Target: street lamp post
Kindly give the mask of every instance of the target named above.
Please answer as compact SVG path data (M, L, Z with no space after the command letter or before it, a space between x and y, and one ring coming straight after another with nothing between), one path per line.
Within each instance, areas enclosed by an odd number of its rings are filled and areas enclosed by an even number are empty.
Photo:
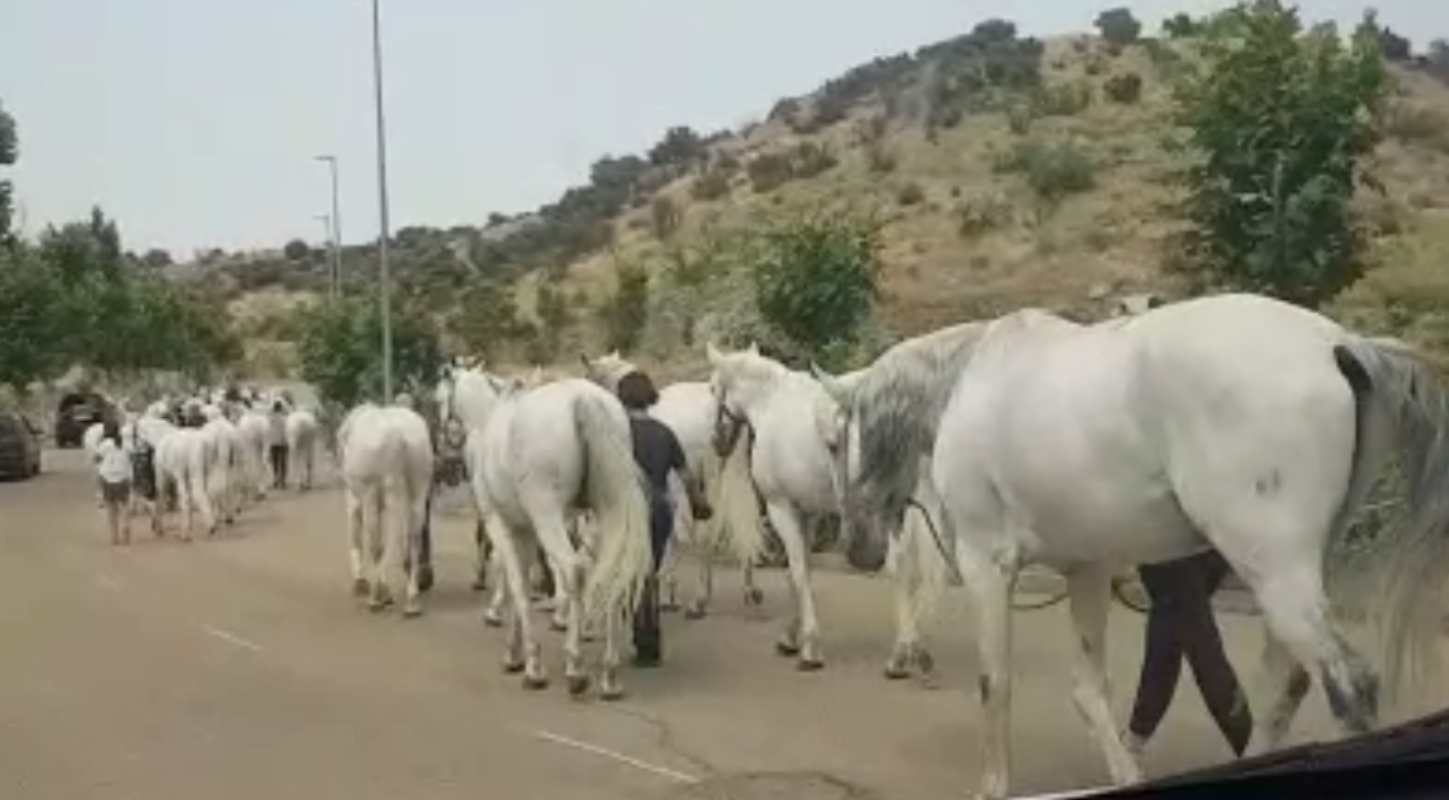
M325 241L335 245L332 238L333 236L332 217L328 214L318 214L313 217L323 223Z
M340 217L338 201L338 163L335 155L326 154L315 156L316 160L328 162L331 180L331 197L332 211L330 216L331 222L331 231L330 240L332 252L332 274L330 284L331 295L334 300L340 295L340 287L342 263L341 254Z
M390 279L387 256L388 252L389 224L386 176L386 158L383 101L382 64L379 12L379 0L372 1L375 99L380 231L378 242L382 331L382 353L383 403L392 402L392 346L390 308Z

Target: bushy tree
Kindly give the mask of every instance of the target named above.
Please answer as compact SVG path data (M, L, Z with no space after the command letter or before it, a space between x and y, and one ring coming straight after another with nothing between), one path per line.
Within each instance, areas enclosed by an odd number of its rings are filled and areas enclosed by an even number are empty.
M9 166L14 164L18 158L18 140L14 118L0 104L0 166ZM13 185L8 179L0 179L0 246L10 241L10 231L12 215L12 203Z
M1198 263L1214 281L1273 295L1311 307L1336 294L1360 275L1350 206L1360 159L1375 143L1373 120L1386 92L1386 76L1371 15L1345 50L1336 36L1300 36L1297 14L1270 0L1263 0L1235 15L1242 44L1214 41L1206 51L1211 68L1179 90L1180 121L1192 130L1191 141L1204 157L1190 172L1190 213L1195 226L1189 242Z
M859 326L869 318L877 292L878 254L878 229L873 222L819 213L783 223L765 233L753 270L757 304L764 319L830 369L840 366L846 347L855 340Z
M299 261L305 259L310 253L310 248L305 241L298 239L292 239L286 243L283 249L283 253L286 258L293 261Z
M604 325L606 336L606 348L626 353L633 350L637 343L648 318L649 281L647 272L640 266L622 262L616 267L616 290L599 306L598 313Z
M141 258L141 263L148 267L156 268L168 266L172 264L172 258L167 250L159 248L153 248L148 250Z
M449 331L464 342L471 352L491 359L495 357L501 345L529 334L529 327L519 318L513 288L509 285L494 281L480 281L467 288L461 297L458 312L449 322Z
M1430 63L1439 68L1449 70L1449 40L1439 38L1430 42L1427 53L1427 57Z
M650 162L657 165L686 165L699 159L705 152L704 144L698 135L689 126L676 126L669 129L661 140L648 153Z
M298 323L301 333L299 344L302 377L316 387L323 400L348 409L364 400L389 403L392 398L382 398L381 317L379 305L373 297L354 297L315 307L308 307L299 316ZM392 326L394 391L427 391L436 381L443 362L441 347L430 315L418 308L403 305L393 309Z
M13 247L0 247L0 381L21 393L30 382L51 377L65 367L60 344L66 330L60 311L64 304L61 284L53 270L28 247L20 245Z
M1129 44L1136 41L1140 32L1141 26L1127 7L1116 7L1104 11L1099 14L1094 23L1101 33L1103 39L1111 44L1119 46Z
M1195 22L1189 14L1181 12L1165 20L1162 24L1163 32L1170 38L1186 38L1198 35L1202 31L1199 23Z

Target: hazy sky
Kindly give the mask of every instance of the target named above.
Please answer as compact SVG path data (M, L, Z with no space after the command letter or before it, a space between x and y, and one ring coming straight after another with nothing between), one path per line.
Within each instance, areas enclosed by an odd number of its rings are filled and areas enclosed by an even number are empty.
M0 102L18 121L21 159L12 170L26 231L81 216L95 203L119 220L127 248L162 246L185 258L197 247L273 247L294 236L318 241L329 200L326 167L310 158L329 151L341 157L342 231L348 243L376 237L377 212L369 2L360 0L5 0L0 16ZM588 165L600 155L643 151L672 123L706 132L762 116L780 96L802 93L854 64L962 33L984 17L1003 16L1034 36L1085 30L1108 0L889 0L716 0L710 3L625 0L382 0L391 225L480 223L489 212L531 209L586 178ZM1449 35L1449 4L1442 0L1379 0L1380 19L1423 47L1430 38ZM1150 32L1165 14L1221 7L1205 0L1147 0L1130 4ZM1310 0L1302 5L1307 19L1337 18L1342 29L1358 20L1364 4L1347 0Z

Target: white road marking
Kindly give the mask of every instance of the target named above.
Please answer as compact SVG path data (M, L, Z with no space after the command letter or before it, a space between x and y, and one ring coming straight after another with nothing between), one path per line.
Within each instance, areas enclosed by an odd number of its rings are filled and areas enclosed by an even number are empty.
M534 734L539 738L568 746L608 758L684 783L697 783L700 778L688 774L650 763L595 745L580 741L539 729Z
M208 625L203 625L203 631L207 634L223 640L236 646L256 652L262 652L264 648L262 646L218 628Z
M1072 800L1076 798L1089 798L1099 793L1110 791L1110 787L1078 789L1052 793L1018 797L1017 800Z

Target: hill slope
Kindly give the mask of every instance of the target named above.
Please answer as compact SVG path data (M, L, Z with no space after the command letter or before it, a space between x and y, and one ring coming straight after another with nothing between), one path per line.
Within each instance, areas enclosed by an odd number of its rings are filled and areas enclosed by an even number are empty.
M650 274L649 313L637 358L675 376L699 372L698 346L706 338L773 337L753 309L751 286L730 244L737 235L784 216L814 210L873 214L881 222L882 294L871 344L1033 304L1088 318L1106 313L1110 299L1124 292L1151 291L1171 297L1187 290L1173 266L1182 260L1173 236L1182 230L1180 172L1191 159L1173 122L1172 78L1197 57L1194 42L1145 40L1119 49L1088 35L1039 43L983 24L974 33L859 67L808 96L781 101L766 121L681 146L684 155L606 163L630 170L630 186L614 193L596 165L593 186L572 190L558 204L480 229L400 231L403 290L427 301L441 320L452 319L460 292L483 281L511 291L522 319L559 332L557 347L539 348L526 332L494 349L495 358L572 360L578 349L598 351L602 338L596 310L609 301L620 265L640 266ZM1449 86L1421 71L1400 65L1383 140L1369 161L1385 192L1361 190L1355 200L1368 236L1369 274L1327 309L1351 324L1404 337L1438 354L1449 354ZM1048 203L1011 162L1024 146L1070 153L1090 185ZM243 299L259 349L281 334L255 299ZM1140 97L1134 102L1115 102L1105 88L1139 77ZM366 248L355 248L349 273L365 280L370 259ZM539 287L547 285L554 294L540 320ZM1040 89L1019 74L1039 69Z

